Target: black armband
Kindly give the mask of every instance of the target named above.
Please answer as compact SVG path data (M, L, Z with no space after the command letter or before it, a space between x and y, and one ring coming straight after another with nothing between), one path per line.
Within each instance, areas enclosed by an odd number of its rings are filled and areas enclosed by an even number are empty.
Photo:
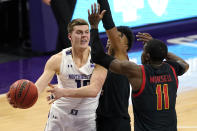
M107 69L109 69L109 67L111 63L114 59L112 56L107 55L104 51L104 49L99 37L98 29L91 29L90 31L91 35L90 37L91 53L91 61L104 67Z
M102 13L103 10L107 10L106 11L102 19L103 25L106 30L112 29L114 26L115 28L115 26L112 16L110 8L108 1L109 0L97 0L97 1L100 5L100 10Z

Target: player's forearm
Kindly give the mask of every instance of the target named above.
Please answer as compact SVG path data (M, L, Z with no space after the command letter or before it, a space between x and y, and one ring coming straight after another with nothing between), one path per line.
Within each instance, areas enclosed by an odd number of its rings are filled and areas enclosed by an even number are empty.
M174 61L178 62L176 61L180 61L184 62L185 61L181 58L170 52L168 52L166 59L167 60Z
M184 60L178 56L177 56L174 54L170 52L168 52L166 59L168 61L174 61L178 63L183 67L185 68L185 72L188 70L189 66L189 64Z
M48 73L44 72L36 82L35 84L38 90L38 95L39 95L44 91L47 86L48 88L48 83L50 83L53 77L53 74L55 73L50 73L46 72Z
M66 97L79 98L92 97L96 97L100 91L101 90L97 90L96 88L89 86L83 86L85 87L70 89L65 89L64 94L63 96Z
M100 5L100 10L103 11L101 10L106 10L105 14L104 15L102 20L104 28L107 30L109 30L113 28L114 26L115 28L115 26L112 16L110 8L108 1L109 0L97 0L97 1Z
M131 78L138 77L139 74L141 74L141 67L136 64L136 63L126 60L122 60L114 59L111 63L109 67L109 70L115 73L124 75L129 78Z
M35 84L37 88L39 97L40 95L45 89L48 85L47 84L49 83L45 83L39 80L37 80Z
M93 62L102 66L106 68L107 69L109 69L109 66L111 62L114 58L113 57L106 54L105 55L104 49L100 40L99 36L98 29L91 29L90 34L91 32L91 37L90 35L91 41L90 39L91 47L91 58Z
M97 0L97 1L100 5L100 10L103 11L101 10L106 10L106 11L102 19L103 25L106 30L107 35L113 45L111 46L115 47L112 49L119 50L120 38L118 35L118 31L117 28L116 28L114 23L113 20L110 8L108 1L109 0Z

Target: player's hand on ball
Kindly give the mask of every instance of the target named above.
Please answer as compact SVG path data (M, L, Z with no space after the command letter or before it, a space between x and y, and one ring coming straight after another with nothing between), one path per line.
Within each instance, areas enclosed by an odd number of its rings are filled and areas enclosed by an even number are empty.
M63 91L64 93L63 88L58 88L58 86L56 85L48 84L49 87L52 87L46 91L52 93L48 96L47 97L47 101L49 101L49 104L53 103L53 102L62 97L63 97Z

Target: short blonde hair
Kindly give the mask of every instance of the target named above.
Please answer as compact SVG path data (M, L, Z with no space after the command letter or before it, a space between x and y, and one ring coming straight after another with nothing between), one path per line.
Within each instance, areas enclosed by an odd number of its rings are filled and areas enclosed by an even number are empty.
M79 19L74 19L69 23L67 29L69 34L70 33L73 31L74 26L81 25L85 25L89 26L88 22L86 20L78 18Z

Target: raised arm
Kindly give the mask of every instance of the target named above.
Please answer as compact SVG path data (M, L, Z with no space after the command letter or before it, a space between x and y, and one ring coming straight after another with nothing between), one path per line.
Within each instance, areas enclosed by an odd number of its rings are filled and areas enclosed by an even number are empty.
M121 40L119 35L120 35L117 29L113 20L110 8L108 1L109 0L97 0L97 1L100 5L100 9L101 11L106 10L106 11L104 15L102 20L104 28L105 28L106 32L107 35L112 45L111 45L115 53L116 58L120 59L121 60L127 60L128 58L127 59L127 54L126 50L123 50L123 45L121 45ZM126 52L123 52L124 51Z
M124 61L116 59L111 56L107 54L105 54L103 46L101 41L99 37L98 26L96 26L95 21L90 18L92 18L90 14L89 17L89 22L91 26L91 30L90 31L91 35L90 39L91 47L91 57L92 61L112 71L113 72L114 72L127 76L129 80L132 85L133 90L135 90L139 89L142 81L142 71L140 67L136 64L127 60L124 60ZM91 12L95 12L97 11L93 11Z
M102 20L104 28L106 29L104 30L109 30L115 27L115 26L112 16L110 8L108 1L109 0L97 0L97 1L100 6L100 11L103 12L101 11L106 10L106 11L104 15Z
M184 60L178 56L170 52L168 52L166 59L168 62L169 63L171 64L170 62L176 62L181 66L177 69L177 74L180 75L184 74L186 71L187 73L187 71L189 68L189 64ZM173 63L172 64L173 65Z
M168 63L175 67L175 69L177 73L177 75L181 75L185 73L189 68L189 64L181 58L170 52L168 52L166 59ZM148 42L148 41L153 39L151 35L148 33L140 33L140 32L136 35L138 39L137 40L142 42L144 44ZM177 62L179 64L176 64ZM174 63L175 61L176 63Z

